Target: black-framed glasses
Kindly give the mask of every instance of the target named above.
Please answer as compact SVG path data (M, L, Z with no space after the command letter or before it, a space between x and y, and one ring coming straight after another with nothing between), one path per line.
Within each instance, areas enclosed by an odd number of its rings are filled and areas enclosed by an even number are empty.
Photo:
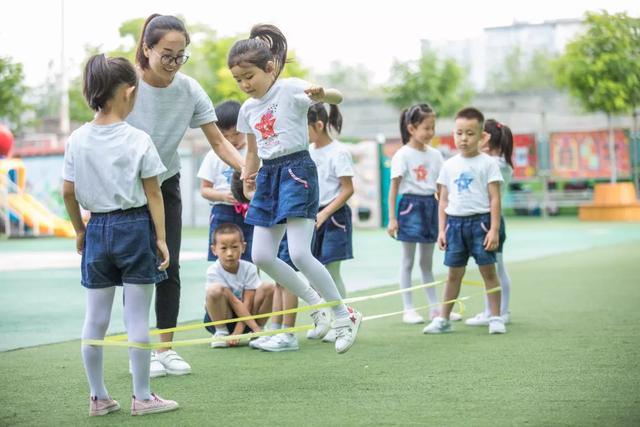
M182 54L175 56L167 54L161 54L153 49L151 49L154 53L160 57L160 61L162 65L169 66L175 63L175 65L180 66L185 64L189 58L190 55Z

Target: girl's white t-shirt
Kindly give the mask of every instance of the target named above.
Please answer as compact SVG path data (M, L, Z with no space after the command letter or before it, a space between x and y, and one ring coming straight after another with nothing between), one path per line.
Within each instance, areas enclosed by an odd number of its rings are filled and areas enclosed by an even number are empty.
M442 154L436 149L430 146L426 146L424 151L416 149L408 145L403 145L394 155L392 159L391 172L391 179L401 177L398 194L433 195L437 190L437 179L444 162Z
M297 78L285 78L277 80L265 95L260 99L252 98L245 101L240 110L237 125L237 130L243 133L255 135L258 147L258 155L260 159L272 159L308 149L309 143L307 116L308 109L314 102L303 92L312 84Z
M74 131L68 138L65 150L63 172L63 179L74 183L76 199L84 209L94 213L102 213L139 207L148 203L142 183L142 179L161 175L166 170L149 135L124 122L105 125L87 123Z
M444 163L438 178L437 183L447 187L448 193L448 205L445 210L448 215L461 216L490 213L490 202L488 184L492 182L504 182L497 162L490 156L484 153L480 153L472 158L464 157L460 154L453 156Z
M196 80L181 73L177 73L170 85L164 88L158 88L145 83L143 79L139 79L136 98L133 110L127 117L126 121L133 126L144 131L150 135L167 170L161 177L162 182L178 173L180 169L180 158L178 152L178 147L188 127L195 128L218 120L212 103L208 95Z
M217 156L213 150L210 150L206 155L197 173L198 178L211 182L215 191L225 192L229 192L231 188L231 180L234 170ZM247 149L245 145L242 149L238 150L243 158L246 154ZM230 203L220 201L210 202L211 205L222 204L230 205Z
M239 260L239 267L236 274L226 271L217 259L213 264L208 267L206 275L207 287L214 284L219 284L230 289L238 299L242 300L244 290L256 290L261 284L256 265L244 260Z
M319 202L320 206L326 206L337 197L340 191L340 177L354 176L353 160L351 154L344 144L334 139L332 142L325 146L317 149L313 143L309 150L312 160L316 163L319 180Z

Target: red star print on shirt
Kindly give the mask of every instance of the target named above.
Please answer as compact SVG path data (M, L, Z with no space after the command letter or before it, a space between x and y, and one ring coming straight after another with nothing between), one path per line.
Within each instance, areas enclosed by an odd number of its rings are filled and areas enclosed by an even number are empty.
M427 177L427 171L424 166L425 165L420 165L420 166L412 170L415 172L417 181L426 181Z
M274 129L276 119L270 111L266 112L261 118L260 122L255 125L255 127L261 134L263 139L267 139L276 135Z

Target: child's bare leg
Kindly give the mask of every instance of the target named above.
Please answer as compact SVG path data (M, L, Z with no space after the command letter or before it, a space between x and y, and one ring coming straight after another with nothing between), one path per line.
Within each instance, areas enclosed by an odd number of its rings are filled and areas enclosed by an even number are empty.
M253 302L253 306L251 310L252 315L269 313L272 308L273 304L273 300L274 294L275 284L271 283L263 283L256 291L255 297ZM266 316L265 318L261 318L255 319L256 323L262 328L266 323L268 319Z
M224 292L224 287L220 284L211 284L206 291L206 308L210 318L215 321L225 320L231 318L232 312ZM217 331L228 331L226 324L222 324L215 327Z
M272 306L271 310L274 312L282 311L283 307L282 294L281 289L284 289L280 284L276 283L272 301ZM271 325L275 325L277 327L274 329L280 329L280 327L283 323L283 315L279 314L271 317Z
M283 301L283 310L293 309L298 307L298 297L287 289L283 287L280 288L282 301ZM286 328L294 327L295 325L297 313L291 313L283 315L283 327Z
M445 319L449 320L450 314L452 310L454 303L444 303L457 298L459 294L462 279L465 273L466 267L451 267L449 268L447 280L443 294L442 315Z
M479 266L479 270L483 278L485 284L485 288L487 292L500 286L500 284L494 264L485 265ZM487 297L489 305L489 309L491 316L500 316L501 291L496 291L487 294Z

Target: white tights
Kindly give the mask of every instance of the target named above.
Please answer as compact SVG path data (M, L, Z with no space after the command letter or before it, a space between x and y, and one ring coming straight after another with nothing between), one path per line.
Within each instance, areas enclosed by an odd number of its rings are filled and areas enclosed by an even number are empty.
M149 343L149 311L154 289L154 284L141 285L124 283L124 319L129 341L145 343ZM82 338L100 340L104 339L110 320L112 307L116 288L114 287L87 290L87 299L85 320L82 333ZM81 351L87 377L90 386L91 396L95 396L99 399L105 399L109 396L104 383L103 358L103 346L81 345ZM132 371L133 393L136 398L147 400L151 398L149 381L150 351L131 347L129 353Z
M321 296L327 301L333 301L342 299L331 276L327 270L311 253L311 242L315 224L312 219L300 218L288 218L286 224L278 224L271 227L254 226L254 231L252 249L252 258L255 264L277 282L291 291L310 305L321 303ZM289 253L293 263L299 269L309 282L313 283L318 292L302 280L291 267L277 257L279 245L284 235L287 231ZM333 307L334 313L337 318L347 317L348 313L343 303Z
M400 278L400 288L405 289L411 287L411 275L414 262L416 244L419 249L419 264L421 272L422 282L424 284L433 282L434 278L432 270L432 258L435 244L431 243L426 244L407 242L402 242ZM438 304L436 288L432 286L425 288L429 304ZM412 297L411 292L402 293L404 309L413 309Z
M501 290L501 294L500 315L504 315L509 313L510 290L511 284L511 280L506 270L502 253L496 253L497 267L497 271L500 281ZM485 293L485 315L490 316L488 297Z

